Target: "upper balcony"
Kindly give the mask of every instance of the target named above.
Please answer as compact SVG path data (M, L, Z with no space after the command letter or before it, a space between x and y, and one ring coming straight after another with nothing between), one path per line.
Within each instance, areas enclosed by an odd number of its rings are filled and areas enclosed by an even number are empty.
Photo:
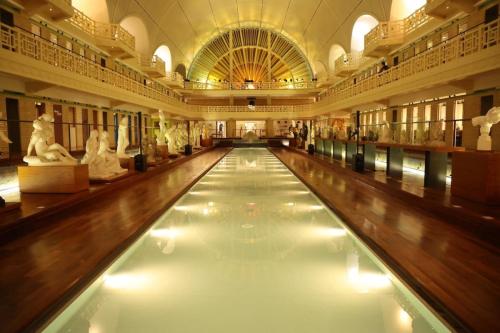
M184 88L184 79L182 75L176 72L166 72L164 77L163 77L159 80L166 85L173 88Z
M32 15L37 14L55 21L57 21L69 18L73 16L73 9L72 5L71 0L22 0L21 2L24 7L26 11Z
M367 34L365 36L365 48L363 54L369 57L379 57L384 56L403 44L409 40L417 30L425 26L431 18L426 14L425 5L403 20L381 22Z
M17 27L13 27L0 23L0 71L35 81L43 82L106 97L118 102L140 105L150 107L164 108L169 107L173 113L184 114L185 105L177 93L155 80L149 80L145 83L131 78L125 75L107 68L76 53Z
M74 8L74 15L68 19L71 25L77 28L91 37L97 46L108 52L112 56L121 59L126 59L136 57L135 48L135 37L118 24L96 22L82 12Z
M189 110L193 113L206 120L223 120L227 119L240 120L246 120L251 119L256 120L263 119L280 119L306 117L312 110L314 104L300 104L298 105L276 105L254 106L213 106L189 105Z
M150 58L142 56L140 58L140 64L141 70L150 76L150 77L157 78L166 77L165 64L158 56L155 55L151 58Z
M428 15L438 18L446 19L460 12L470 12L472 11L477 0L427 0L427 3L425 7L425 10Z
M352 53L345 54L336 59L335 64L334 75L343 77L348 76L357 71L364 62L365 62L366 58L364 58L362 52L354 52Z
M498 61L500 54L500 18L488 23L479 25L428 49L384 71L356 81L348 79L342 81L330 88L324 93L320 95L321 102L316 104L317 113L326 109L330 112L336 108L342 109L349 108L365 103L373 102L373 95L381 99L385 99L395 95L407 93L409 89L422 89L443 83L449 83L458 78L462 79L499 68Z

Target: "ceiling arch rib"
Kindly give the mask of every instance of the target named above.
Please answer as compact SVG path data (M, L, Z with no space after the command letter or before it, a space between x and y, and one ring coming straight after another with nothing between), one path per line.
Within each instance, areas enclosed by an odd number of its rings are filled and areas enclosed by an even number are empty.
M274 31L259 27L243 27L225 31L206 44L196 55L189 69L188 78L193 81L206 82L229 82L242 83L246 81L261 82L287 80L287 82L300 82L309 81L313 78L311 67L306 57L295 44L282 35Z

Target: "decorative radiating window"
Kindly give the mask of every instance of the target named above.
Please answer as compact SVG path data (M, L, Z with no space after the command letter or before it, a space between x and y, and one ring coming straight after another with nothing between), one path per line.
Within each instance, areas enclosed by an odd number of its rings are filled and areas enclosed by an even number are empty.
M312 80L312 72L310 64L302 52L291 40L276 32L266 29L250 28L239 28L223 32L209 42L199 50L190 67L188 77L192 81L213 83L224 82L252 82L256 83L278 81L294 84Z

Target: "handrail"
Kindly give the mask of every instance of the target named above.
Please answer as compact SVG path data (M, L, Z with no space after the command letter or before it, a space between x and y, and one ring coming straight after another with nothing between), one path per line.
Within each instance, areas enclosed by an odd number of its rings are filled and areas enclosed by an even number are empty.
M359 68L359 66L367 59L363 56L362 52L353 52L345 54L344 54L335 60L335 68L334 73L340 73L347 70L348 71L353 71Z
M86 33L96 38L100 38L112 40L117 40L122 42L130 48L135 50L135 37L122 27L118 24L99 22L95 21L89 17L81 11L73 7L74 12L73 16L67 19L71 24Z
M189 81L184 83L185 89L200 90L284 90L288 89L292 90L301 89L313 89L317 87L317 83L314 81L294 81L286 82L282 81L270 82L212 82L209 81L205 82L193 82Z
M483 51L496 46L500 45L500 18L486 24L479 25L415 56L381 73L375 74L366 78L358 80L354 83L352 79L347 79L331 87L324 93L319 96L322 102L329 101L333 99L338 100L347 99L394 82L398 80L404 79L431 69L442 66L454 61Z
M40 61L50 65L94 80L97 82L105 83L145 97L167 103L181 103L173 91L156 81L149 80L145 83L136 81L122 74L102 66L62 47L33 34L24 31L16 27L13 27L0 23L0 43L2 49L11 51Z
M217 113L226 112L265 112L267 113L272 112L285 112L289 113L294 112L304 112L311 111L312 107L312 104L305 104L301 105L282 105L260 106L251 107L247 106L212 106L190 105L191 111L196 112L213 112Z

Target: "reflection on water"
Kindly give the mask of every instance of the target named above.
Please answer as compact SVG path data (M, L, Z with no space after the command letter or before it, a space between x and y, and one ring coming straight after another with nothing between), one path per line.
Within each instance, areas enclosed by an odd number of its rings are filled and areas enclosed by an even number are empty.
M158 220L156 224L47 328L48 332L326 332L416 332L447 331L445 327L397 280L293 174L265 149L236 149L226 157Z

